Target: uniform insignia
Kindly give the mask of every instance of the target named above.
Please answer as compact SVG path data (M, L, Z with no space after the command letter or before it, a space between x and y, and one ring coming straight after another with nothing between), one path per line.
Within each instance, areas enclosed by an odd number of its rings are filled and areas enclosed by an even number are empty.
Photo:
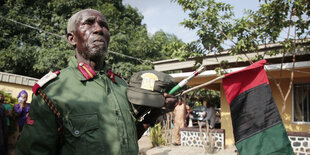
M31 120L31 119L28 115L27 120L27 124L30 125L34 125L34 120Z
M58 71L54 72L50 72L44 76L34 85L32 89L33 93L37 96L38 95L37 93L38 89L42 87L48 82L51 80L56 78L60 72L61 71Z
M96 75L95 71L87 64L81 61L78 63L78 68L79 70L83 75L86 79L87 80L94 78Z
M123 78L121 76L111 71L111 69L108 69L107 72L107 76L113 81L111 82L115 82L115 76L117 76L121 78Z
M158 82L158 78L155 74L151 73L145 73L141 75L142 80L141 85L140 89L141 88L147 90L154 91L155 83L157 80Z

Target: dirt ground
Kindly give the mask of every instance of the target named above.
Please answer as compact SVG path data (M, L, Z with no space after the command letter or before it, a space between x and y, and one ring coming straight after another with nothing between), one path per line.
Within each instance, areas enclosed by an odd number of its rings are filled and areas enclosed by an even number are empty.
M139 141L138 140L139 148L139 155L191 155L195 154L196 155L206 155L206 153L204 153L204 149L199 147L194 147L176 146L172 145L166 146L161 146L152 148L152 143L151 145L150 137L146 135L146 136L141 137ZM236 151L235 153L236 148L234 147L228 147L226 149L213 154L214 155L237 155ZM15 155L15 147L11 145L10 147L9 145L9 155Z
M205 155L208 153L205 153L203 148L198 147L194 147L176 146L172 145L168 146L161 146L152 148L152 145L149 136L142 136L138 142L139 146L139 154L142 155L194 155L192 154L199 155ZM230 147L229 147L224 150L215 153L212 155L237 155L236 151L235 153L236 148L232 146Z

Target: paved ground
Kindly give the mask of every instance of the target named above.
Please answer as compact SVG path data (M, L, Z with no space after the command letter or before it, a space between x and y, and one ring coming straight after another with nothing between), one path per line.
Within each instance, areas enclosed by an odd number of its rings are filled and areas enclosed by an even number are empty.
M138 141L139 145L139 149L140 155L194 155L192 154L199 155L205 155L204 150L203 148L195 147L173 146L175 145L167 146L161 146L153 148L152 149L152 145L149 136L144 136ZM234 147L229 147L224 150L215 153L212 155L237 155L236 151L235 153L236 148Z

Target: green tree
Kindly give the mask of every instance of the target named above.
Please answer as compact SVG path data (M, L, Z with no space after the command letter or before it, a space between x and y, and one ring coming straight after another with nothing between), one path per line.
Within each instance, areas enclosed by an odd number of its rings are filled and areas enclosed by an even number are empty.
M195 47L199 50L194 50L190 52L186 51L180 52L176 51L174 54L181 56L185 59L189 56L204 56L211 53L216 55L224 51L224 43L230 43L230 54L234 55L238 54L242 54L246 56L247 60L240 60L243 61L248 61L250 65L255 61L262 59L267 55L271 56L277 54L282 54L283 56L292 55L292 62L295 63L296 48L299 48L296 42L300 42L309 47L310 43L309 39L310 31L310 0L259 0L259 8L257 11L249 10L244 10L244 16L240 18L234 17L232 5L214 0L172 0L182 6L183 10L189 13L190 19L185 19L182 23L184 26L190 29L197 30L197 34L199 38L195 43L201 44ZM268 51L263 53L258 50L259 45L263 45L280 42L284 48L277 50ZM281 80L278 81L274 80L278 87L280 93L283 99L283 107L282 112L285 108L285 104L291 89L292 82L294 75L294 69L292 69L291 80L290 86L285 95L280 87ZM251 58L246 55L249 53L256 53L256 56ZM286 31L286 35L283 40L282 35ZM190 46L186 45L184 49Z
M200 103L202 105L204 101L206 101L208 105L209 104L215 107L220 108L220 92L215 90L203 89L197 89L197 90L189 92L188 95L188 99L191 101L196 101Z
M129 5L123 5L121 0L84 0L80 1L76 0L67 1L59 0L6 0L0 3L0 71L2 71L40 78L49 71L59 70L65 67L68 62L68 58L74 55L72 48L65 40L67 21L73 13L86 8L92 8L101 11L107 18L109 24L111 36L111 42L109 46L109 53L106 60L112 70L127 79L135 72L147 69L152 69L152 61L168 58L171 54L170 50L166 47L168 43L177 42L181 42L175 36L161 32L157 33L153 36L149 36L145 25L142 24L143 15Z
M154 60L160 60L172 58L171 57L173 51L178 49L178 47L174 47L173 44L184 44L183 42L174 35L165 33L165 32L161 30L157 32L152 36L151 37L151 41L152 45L150 47L153 53L156 53L156 59Z
M225 49L222 43L230 43L231 54L244 54L258 51L258 45L278 42L280 41L287 46L287 51L291 51L289 48L297 39L302 40L309 38L310 31L309 29L310 23L309 19L310 13L310 2L306 0L268 0L260 1L259 9L257 11L247 10L244 11L244 16L239 18L235 17L233 7L229 4L212 0L172 0L182 6L183 10L188 12L190 19L185 19L181 24L188 28L193 30L196 29L199 37L198 41L204 49L202 50L198 50L191 54L197 56L198 53L201 56L208 53L220 53ZM287 31L287 37L284 41L280 35L283 30ZM291 35L291 27L295 27L296 35ZM257 53L259 55L252 60L263 59L263 55ZM271 55L276 53L266 53L266 55ZM272 51L275 52L284 52L282 51ZM247 61L252 62L249 58Z

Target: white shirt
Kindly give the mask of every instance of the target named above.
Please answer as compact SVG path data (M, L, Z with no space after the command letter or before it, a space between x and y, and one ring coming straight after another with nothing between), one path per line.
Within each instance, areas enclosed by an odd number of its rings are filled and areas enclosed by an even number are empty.
M208 107L210 108L206 108L206 115L207 115L205 119L206 120L210 120L210 128L214 128L215 121L216 117L216 112L214 108L215 107Z

